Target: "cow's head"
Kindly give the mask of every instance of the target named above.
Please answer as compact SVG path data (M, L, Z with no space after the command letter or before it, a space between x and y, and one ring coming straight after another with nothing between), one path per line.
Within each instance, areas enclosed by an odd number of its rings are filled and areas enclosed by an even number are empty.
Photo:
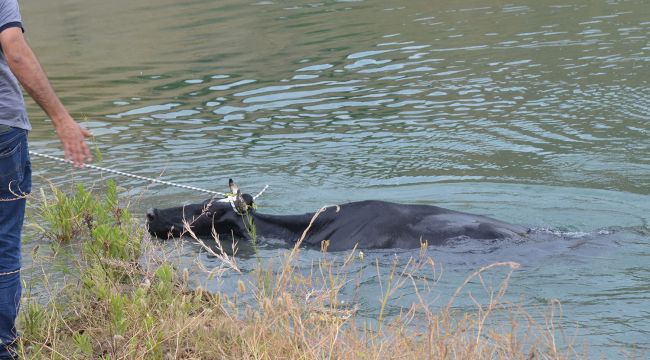
M246 233L242 217L253 208L253 197L249 194L242 194L230 178L229 185L232 193L222 199L214 197L201 203L163 209L151 208L146 212L148 232L157 237L165 239L171 237L177 237L186 232L186 225L198 236L211 236L213 227L218 235L233 235L237 237L245 237Z

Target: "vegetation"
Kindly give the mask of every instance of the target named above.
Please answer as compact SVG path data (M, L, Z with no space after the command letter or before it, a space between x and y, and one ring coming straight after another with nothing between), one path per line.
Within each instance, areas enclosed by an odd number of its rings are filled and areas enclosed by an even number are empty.
M261 263L254 276L242 276L236 293L209 292L188 286L189 273L174 268L173 262L163 259L142 259L143 246L157 246L147 241L142 227L120 200L115 184L109 182L102 196L87 191L79 185L70 196L52 186L51 194L42 193L34 219L35 227L53 243L55 257L66 243L80 251L78 264L55 290L44 270L39 285L26 284L27 289L33 286L46 286L45 295L35 298L25 295L19 324L22 334L19 346L20 357L26 359L404 359L560 359L580 357L570 344L558 345L564 340L551 314L547 323L538 324L520 308L501 302L510 274L518 265L513 263L501 263L477 270L467 281L481 279L485 272L497 267L508 269L499 287L495 289L488 304L479 304L473 313L461 313L453 309L454 298L460 296L462 287L442 310L433 312L424 299L403 310L399 315L389 315L384 311L399 289L411 285L418 292L418 271L435 264L423 251L419 258L400 263L396 260L387 275L381 277L380 311L377 319L370 321L359 318L359 305L345 305L341 300L341 289L352 281L349 266L356 261L365 261L361 252L352 250L336 262L325 256L312 273L297 272L294 262L300 251L299 245L284 255L279 266ZM236 259L225 253L217 239L217 250L196 239L222 261L220 268L211 270L218 276L226 271L239 272ZM187 237L195 238L188 228Z

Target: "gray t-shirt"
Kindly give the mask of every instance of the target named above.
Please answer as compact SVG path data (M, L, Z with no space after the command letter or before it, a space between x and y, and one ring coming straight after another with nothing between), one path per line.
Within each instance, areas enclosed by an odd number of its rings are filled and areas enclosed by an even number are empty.
M19 84L16 78L10 70L4 52L0 47L0 124L31 130L31 125L28 119L25 106L22 92ZM22 23L17 0L0 0L0 32L12 27L18 27L22 29Z

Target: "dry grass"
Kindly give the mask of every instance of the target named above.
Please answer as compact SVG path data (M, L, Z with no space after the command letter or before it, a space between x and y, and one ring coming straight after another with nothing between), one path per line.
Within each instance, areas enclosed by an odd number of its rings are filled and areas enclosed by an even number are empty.
M566 359L587 357L576 351L562 329L559 303L550 304L544 322L539 323L522 308L502 301L512 273L519 264L507 262L493 264L473 272L444 305L434 311L422 289L419 273L436 267L434 261L423 252L416 258L394 262L388 271L376 265L381 290L379 315L375 319L359 316L360 304L343 305L341 289L354 280L348 268L356 261L365 261L357 249L342 255L338 262L324 256L311 272L298 271L295 263L302 250L299 243L290 251L286 252L277 269L261 262L254 276L241 276L236 293L210 292L188 286L189 273L173 269L172 259L148 259L146 263L90 256L86 249L74 273L55 286L48 282L47 272L43 269L44 300L25 298L21 319L22 338L19 355L25 359L393 359ZM217 278L228 272L238 272L237 260L224 252L217 238L217 251L202 243L219 261L217 268L205 268ZM398 293L410 286L419 299L396 315L388 315L385 310ZM476 300L465 290L469 282L482 284L488 293L486 303ZM492 287L484 281L484 276L497 268L506 271L498 286ZM476 305L473 311L461 311L453 305L458 297L470 297ZM199 241L189 230L186 235ZM158 246L152 241L142 245ZM253 300L242 303L241 297Z

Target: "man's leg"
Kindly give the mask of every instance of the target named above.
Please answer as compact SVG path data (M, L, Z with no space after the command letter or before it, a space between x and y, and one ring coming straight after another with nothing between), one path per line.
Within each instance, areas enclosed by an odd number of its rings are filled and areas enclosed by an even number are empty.
M13 359L11 354L15 350L15 346L14 342L17 335L15 326L15 322L19 309L21 292L20 275L18 272L11 275L0 276L0 359Z
M16 338L15 322L20 304L21 290L20 275L21 247L21 237L26 201L23 195L31 191L31 168L27 146L27 134L25 130L0 126L0 359L11 359L11 346Z

